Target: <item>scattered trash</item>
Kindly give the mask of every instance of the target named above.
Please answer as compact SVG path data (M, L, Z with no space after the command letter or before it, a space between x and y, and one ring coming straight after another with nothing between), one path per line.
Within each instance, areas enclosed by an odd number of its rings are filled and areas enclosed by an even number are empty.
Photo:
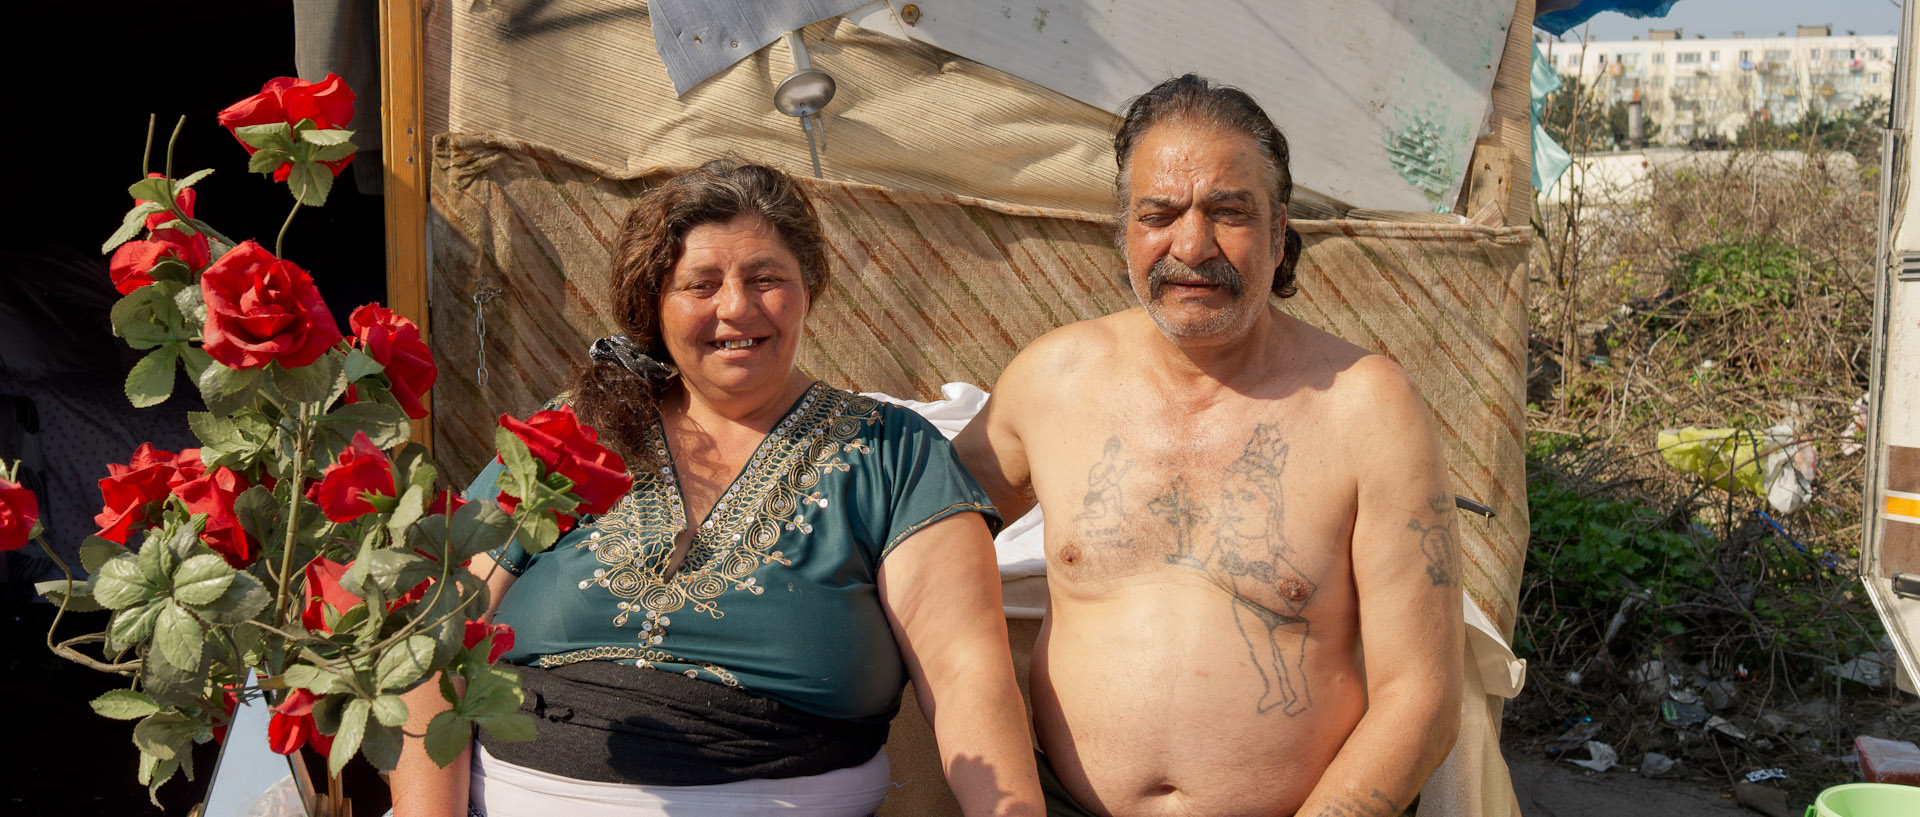
M1589 753L1589 758L1584 760L1570 760L1571 763L1596 772L1605 772L1617 765L1618 759L1617 753L1610 745L1597 741L1588 741L1585 745Z
M1578 687L1583 679L1582 673L1575 671L1568 671L1565 676L1565 681L1569 686Z
M1885 739L1863 735L1855 738L1855 747L1863 777L1868 782L1890 783L1920 786L1920 747L1910 742Z
M1863 452L1864 446L1855 439L1865 434L1867 430L1867 422L1868 408L1867 395L1863 394L1853 403L1851 410L1852 420L1847 428L1842 432L1841 437L1844 441L1839 448L1842 456L1853 456Z
M1669 725L1683 728L1695 726L1706 722L1710 716L1705 707L1696 702L1690 703L1679 701L1671 697L1661 702L1659 709L1661 719Z
M1737 740L1746 740L1747 736L1745 732L1736 727L1729 721L1719 716L1713 716L1706 722L1706 727L1710 730L1715 731Z
M1736 803L1748 809L1772 817L1798 817L1787 809L1785 792L1759 783L1742 782L1735 785L1734 792Z
M1678 702L1684 704L1696 704L1700 703L1700 697L1692 691L1683 689L1670 691L1669 697Z
M1674 773L1679 766L1679 761L1665 755L1653 752L1647 752L1643 756L1638 769L1640 775L1647 778L1660 778Z
M1759 431L1736 428L1702 428L1693 426L1661 430L1656 434L1656 446L1667 463L1681 472L1696 475L1722 490L1751 492L1767 499L1775 510L1786 515L1797 512L1810 501L1817 470L1817 452L1790 421Z
M1718 679L1707 684L1703 690L1708 708L1716 712L1725 712L1732 708L1736 695L1736 691L1732 681L1725 679Z
M1869 652L1860 655L1840 665L1827 667L1827 673L1877 689L1883 687L1888 669L1888 659L1884 653L1876 652Z
M1767 780L1778 779L1782 780L1790 779L1784 768L1777 768L1758 769L1750 772L1744 777L1746 783L1757 783Z
M1638 697L1645 702L1652 702L1665 698L1670 687L1670 681L1663 663L1657 659L1647 661L1637 668L1628 673L1628 680L1636 686Z
M1838 716L1838 707L1830 701L1823 699L1813 699L1800 702L1788 708L1788 712L1814 722L1829 721Z
M1602 730L1601 725L1589 719L1582 719L1574 724L1560 736L1546 744L1545 749L1549 755L1557 755L1578 749L1584 746Z

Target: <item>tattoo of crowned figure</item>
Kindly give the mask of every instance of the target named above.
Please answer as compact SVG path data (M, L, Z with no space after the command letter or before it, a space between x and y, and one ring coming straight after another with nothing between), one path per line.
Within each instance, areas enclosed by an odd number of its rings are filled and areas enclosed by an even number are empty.
M1083 499L1083 510L1074 521L1084 523L1084 539L1091 544L1110 545L1126 548L1132 547L1132 540L1122 535L1126 513L1122 491L1122 483L1132 463L1121 458L1122 441L1116 435L1105 442L1101 459L1089 470L1087 491Z
M1428 498L1426 503L1438 521L1432 525L1424 525L1417 517L1409 521L1408 527L1420 537L1420 551L1427 561L1426 571L1432 585L1436 587L1447 587L1455 585L1457 552L1453 535L1453 503L1447 496Z
M1174 530L1174 550L1165 556L1168 564L1197 570L1230 594L1235 620L1265 689L1256 709L1263 714L1277 708L1290 716L1303 712L1310 703L1305 674L1300 671L1306 645L1308 620L1302 614L1316 587L1289 562L1291 551L1283 531L1284 513L1281 477L1289 449L1272 424L1258 426L1241 456L1227 467L1230 484L1222 492L1219 509L1211 513L1191 498L1185 477L1177 477L1165 492L1147 505L1150 512L1165 519ZM1197 552L1195 529L1211 522L1214 534L1212 547L1203 557ZM1296 630L1281 631L1291 625L1300 625Z

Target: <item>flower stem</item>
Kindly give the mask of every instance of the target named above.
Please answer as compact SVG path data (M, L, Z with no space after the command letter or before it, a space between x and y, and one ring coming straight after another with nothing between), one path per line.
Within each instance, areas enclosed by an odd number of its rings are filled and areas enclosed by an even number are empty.
M139 661L113 664L103 663L73 649L71 644L89 641L105 641L105 636L85 636L56 644L53 639L54 635L71 599L74 585L74 578L69 568L53 550L42 535L35 535L34 540L62 572L66 580L66 592L48 629L46 639L49 650L59 656L97 671L131 675L140 665Z
M302 205L297 199L294 205L277 236L274 254L277 257L284 257L282 249L284 238L291 223L301 206Z
M158 115L150 114L142 160L142 166L140 170L140 178L145 179L148 172L154 133Z
M291 482L287 519L287 529L283 547L281 572L275 607L275 621L285 623L290 591L294 578L292 571L299 525L299 501L302 497L302 485L306 464L305 460L310 444L310 428L307 422L309 405L302 403L298 408L298 440L294 449L292 467L288 477Z
M172 134L169 138L166 155L165 174L168 179L173 179L173 154L175 145L187 118L183 115L177 122ZM167 202L170 206L173 202Z

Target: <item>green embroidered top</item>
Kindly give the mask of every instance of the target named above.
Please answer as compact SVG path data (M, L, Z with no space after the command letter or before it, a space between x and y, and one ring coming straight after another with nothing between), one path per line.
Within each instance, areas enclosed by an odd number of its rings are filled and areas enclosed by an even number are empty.
M892 718L907 675L876 590L880 566L890 551L922 528L956 513L979 512L997 529L998 514L937 429L910 410L815 383L778 423L698 528L678 574L660 579L676 535L688 523L672 466L637 475L631 492L606 514L584 522L542 554L530 556L515 543L491 554L517 578L494 619L512 626L517 636L507 662L546 668L586 660L617 660L734 686L822 716L866 721ZM466 491L469 499L493 498L501 464L495 461ZM664 462L669 447L657 421L650 439Z

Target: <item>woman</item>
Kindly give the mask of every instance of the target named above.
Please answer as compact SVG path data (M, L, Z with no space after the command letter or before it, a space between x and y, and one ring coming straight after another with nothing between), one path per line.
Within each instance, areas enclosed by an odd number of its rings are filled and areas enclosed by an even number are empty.
M1024 710L1011 667L989 529L998 517L938 432L915 414L816 383L794 365L805 318L826 280L825 247L813 209L788 177L765 167L718 160L645 193L625 222L615 262L615 311L624 335L600 340L573 382L572 404L636 477L632 491L617 505L531 558L515 544L473 562L492 590L492 620L513 625L517 642L503 659L519 665L540 737L517 745L481 735L466 759L440 770L412 739L392 777L396 815L517 814L565 809L569 817L605 814L872 814L891 787L882 743L908 678L936 735L950 786L968 815L1042 813ZM448 706L432 683L408 693L411 735ZM478 479L470 495L492 496L497 463Z

